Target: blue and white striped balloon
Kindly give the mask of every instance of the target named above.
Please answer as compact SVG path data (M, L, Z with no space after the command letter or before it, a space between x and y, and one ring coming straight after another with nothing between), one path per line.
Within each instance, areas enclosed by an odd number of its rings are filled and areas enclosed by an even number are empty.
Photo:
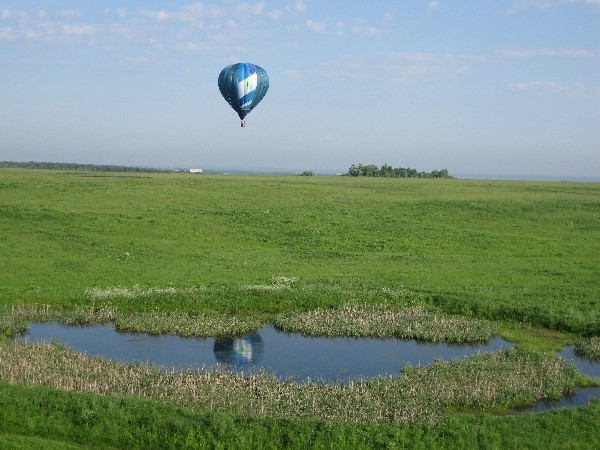
M238 63L226 67L221 72L218 79L218 86L221 93L225 99L236 112L242 121L242 126L245 125L244 118L262 99L265 95L269 87L269 79L266 71L259 66L248 63Z

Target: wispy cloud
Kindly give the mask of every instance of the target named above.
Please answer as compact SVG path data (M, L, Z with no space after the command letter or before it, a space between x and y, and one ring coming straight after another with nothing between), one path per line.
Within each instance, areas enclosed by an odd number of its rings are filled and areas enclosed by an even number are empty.
M17 35L15 31L12 27L1 27L0 30L0 40L8 41L12 41L16 39Z
M569 98L573 98L578 97L587 99L600 96L600 85L592 83L565 83L554 81L530 81L526 82L518 82L507 84L508 91L534 94L559 95Z
M428 12L431 12L439 8L440 6L440 2L438 1L429 1L427 4L427 8Z
M306 25L310 31L315 32L321 32L325 31L326 26L324 22L316 22L312 20L308 19L310 20L307 20Z
M308 9L305 3L301 0L297 0L292 3L278 7L265 13L268 18L272 20L279 20L285 17L291 17L301 15L305 13Z
M557 92L563 89L563 85L557 82L551 81L533 81L531 82L522 82L512 83L508 85L509 90L514 91L527 91L550 92Z
M543 49L502 49L497 51L497 54L504 57L515 58L563 58L567 57L572 58L600 58L600 50L596 49L549 49L545 48Z
M75 9L69 9L58 11L57 16L65 19L74 18L80 18L84 16L84 14L82 10L77 8Z
M451 77L469 72L470 68L487 62L484 57L469 55L460 55L448 53L439 54L433 53L407 52L378 52L373 54L363 56L355 55L348 57L342 57L313 66L315 75L329 78L333 77L343 79L364 79L381 80L396 83L406 83Z
M284 14L282 10L280 9L276 9L267 13L267 15L270 19L275 20L279 20L283 15Z
M375 36L381 34L382 30L380 28L370 25L361 25L359 26L355 26L352 30L354 34L356 34L364 36Z
M305 3L301 0L296 0L293 5L293 9L297 12L299 13L303 13L306 12L307 8Z
M403 82L434 77L454 75L460 73L467 72L472 66L484 63L486 60L483 56L469 55L462 55L450 53L397 52L379 52L372 56L370 63L376 72L385 73L394 73L392 81L399 82Z
M255 15L260 15L263 11L266 4L263 2L259 2L254 4L248 3L242 3L235 7L233 11L237 14L248 15L250 14Z
M203 25L203 20L208 17L217 17L224 14L224 9L213 5L206 5L200 2L188 5L176 10L167 10L163 9L159 10L142 10L137 13L141 16L152 19L158 22L169 21L179 21ZM237 7L246 7L247 4L242 4Z
M512 14L517 13L523 10L531 9L548 10L564 5L575 4L585 4L600 7L600 0L513 0L511 5L508 10L508 13Z

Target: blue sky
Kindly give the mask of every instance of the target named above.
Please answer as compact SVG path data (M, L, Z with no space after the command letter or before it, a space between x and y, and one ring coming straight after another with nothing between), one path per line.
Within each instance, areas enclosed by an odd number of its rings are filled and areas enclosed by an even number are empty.
M413 167L419 170L448 169L451 174L491 174L600 177L600 0L556 0L322 1L302 0L252 2L230 1L0 1L0 160L69 162L184 167L346 171L352 163ZM236 62L252 62L264 68L270 75L270 88L265 98L247 117L248 127L241 129L237 115L222 98L216 84L221 68Z

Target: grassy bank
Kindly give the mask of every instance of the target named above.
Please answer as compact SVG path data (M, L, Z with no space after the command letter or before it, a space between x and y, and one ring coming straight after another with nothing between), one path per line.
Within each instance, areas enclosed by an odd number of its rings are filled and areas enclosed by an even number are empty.
M0 173L0 255L0 303L35 302L67 307L83 304L98 293L143 288L134 295L118 297L120 309L135 311L150 309L268 314L339 306L353 299L368 302L385 299L405 304L407 295L443 311L492 319L509 319L551 328L599 334L600 250L600 184L451 180L414 180L331 177L275 177L201 176L162 174L129 175L2 169ZM278 279L296 280L291 284L276 284Z
M343 448L386 449L404 448L427 449L440 448L463 449L467 448L596 449L600 441L596 427L600 420L600 403L578 408L521 416L480 416L457 414L442 422L407 424L370 423L355 424L347 422L252 416L248 414L234 415L198 412L164 403L154 402L123 396L100 396L95 394L66 392L46 387L29 387L0 383L0 446L25 449L36 448L68 449L83 448L138 448L191 449L214 448L243 449L339 449Z

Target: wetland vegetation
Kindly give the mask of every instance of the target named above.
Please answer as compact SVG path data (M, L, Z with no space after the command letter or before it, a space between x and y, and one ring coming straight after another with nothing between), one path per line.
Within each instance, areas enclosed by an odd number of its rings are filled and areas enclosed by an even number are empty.
M575 344L575 348L577 353L581 356L593 360L600 360L600 336L594 336L590 337L582 337L578 339Z
M225 372L163 373L143 365L124 365L75 353L56 344L17 344L1 341L0 410L0 441L26 446L39 439L49 446L84 444L83 436L92 436L93 445L184 447L252 446L329 447L350 446L395 447L407 442L420 446L597 447L599 405L517 417L493 417L488 414L571 392L578 386L593 383L555 357L560 345L576 343L578 353L597 358L600 329L600 227L600 184L570 183L335 177L192 176L188 174L147 174L141 179L118 174L86 176L84 172L0 169L0 306L0 334L6 336L26 328L31 321L59 320L68 323L114 322L122 330L199 335L242 333L272 321L280 327L321 335L418 335L431 340L484 340L496 331L518 344L516 349L423 367L407 367L402 378L359 381L351 385L301 385L279 381L265 373L248 378ZM428 322L443 334L426 336ZM157 424L165 425L164 437L158 437ZM452 334L471 328L474 334ZM119 427L112 417L123 418Z
M525 404L531 404L538 400L557 399L574 391L579 377L575 367L554 358L512 349L493 354L483 354L448 362L439 361L425 367L405 366L401 377L386 377L358 381L345 384L301 383L292 380L282 381L267 373L241 375L222 370L186 371L163 371L141 364L122 365L102 358L92 358L72 351L58 344L5 343L0 343L0 379L12 383L49 386L65 390L106 394L134 395L143 398L168 402L200 411L349 421L354 422L408 422L437 420L451 410L481 411L492 408L499 410Z

